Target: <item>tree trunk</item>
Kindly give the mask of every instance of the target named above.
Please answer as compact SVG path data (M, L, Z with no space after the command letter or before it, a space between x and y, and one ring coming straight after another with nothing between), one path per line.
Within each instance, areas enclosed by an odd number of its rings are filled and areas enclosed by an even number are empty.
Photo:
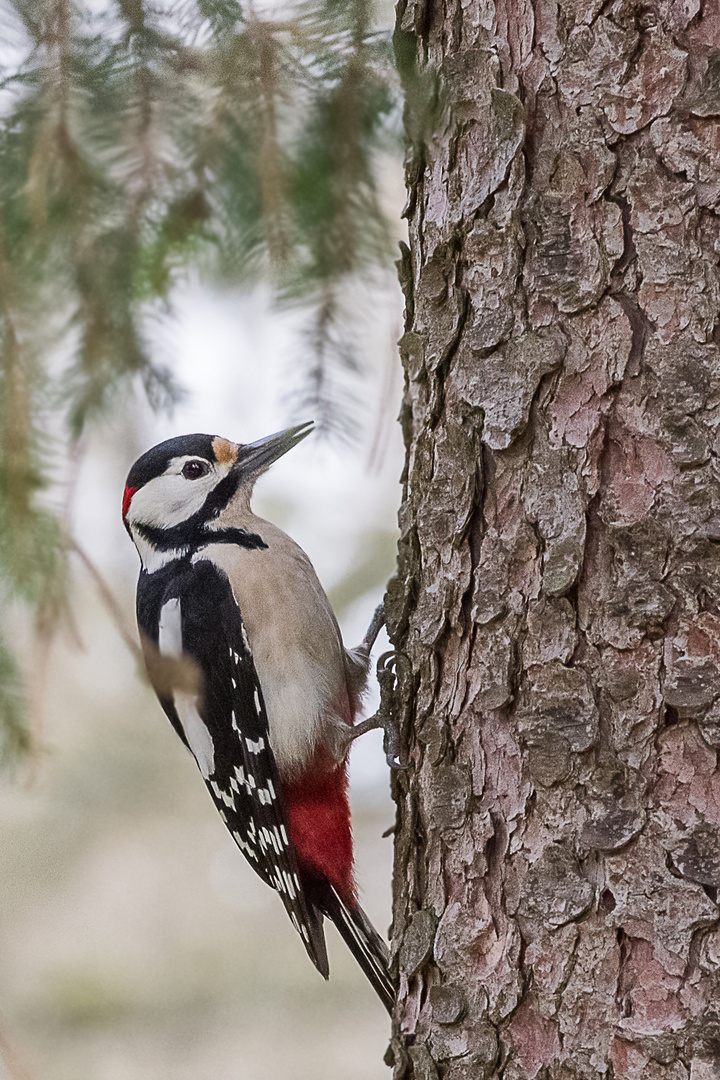
M399 576L389 595L391 637L413 664L398 693L411 767L395 781L398 808L393 945L400 973L400 994L392 1050L396 1079L447 1080L626 1077L630 1080L708 1080L720 1077L720 785L720 431L719 297L720 293L720 4L713 0L486 0L399 0L396 47L406 89L410 246L400 266L407 304L402 352L407 384L402 415L407 448Z

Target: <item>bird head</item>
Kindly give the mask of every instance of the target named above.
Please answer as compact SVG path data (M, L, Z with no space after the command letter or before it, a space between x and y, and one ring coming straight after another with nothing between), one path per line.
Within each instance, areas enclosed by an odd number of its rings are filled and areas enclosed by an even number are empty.
M249 504L249 497L256 480L270 465L310 434L313 424L309 422L277 433L249 444L238 444L217 436L193 434L166 440L144 453L131 468L125 486L122 509L123 522L140 553L144 566L148 567L147 554L183 552L198 542L212 527L227 506L241 493Z

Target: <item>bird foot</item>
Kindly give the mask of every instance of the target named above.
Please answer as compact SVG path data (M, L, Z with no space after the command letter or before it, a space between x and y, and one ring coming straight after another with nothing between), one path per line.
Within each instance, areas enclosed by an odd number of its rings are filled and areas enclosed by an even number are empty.
M380 728L384 730L384 748L387 763L390 768L401 770L407 768L408 764L402 760L401 745L399 726L392 712L392 704L394 693L394 683L399 675L398 667L407 664L409 669L409 661L404 653L390 651L381 655L377 664L377 677L380 685L381 697L380 707L374 715L354 726L348 735L347 746L357 738L369 731ZM371 629L379 613L376 612Z
M360 646L361 651L369 657L377 639L379 633L386 621L384 603L384 601L377 606L362 642Z

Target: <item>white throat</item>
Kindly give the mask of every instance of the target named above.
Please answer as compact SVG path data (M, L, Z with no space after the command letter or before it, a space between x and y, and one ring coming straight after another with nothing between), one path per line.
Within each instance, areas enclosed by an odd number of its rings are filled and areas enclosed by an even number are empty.
M142 537L137 530L131 523L130 528L132 538L138 552L143 569L149 574L153 574L170 563L180 559L187 555L190 549L186 547L159 550Z

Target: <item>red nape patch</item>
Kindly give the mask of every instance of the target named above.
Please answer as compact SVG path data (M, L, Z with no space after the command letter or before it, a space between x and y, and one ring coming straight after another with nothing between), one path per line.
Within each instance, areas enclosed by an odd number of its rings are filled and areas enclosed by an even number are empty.
M122 518L124 522L128 513L132 499L138 489L128 486L126 486L124 490L122 506Z
M292 782L282 783L291 840L297 856L300 870L312 876L326 877L345 902L355 904L356 891L353 879L353 851L347 788L346 767L344 763L330 772L312 771Z

